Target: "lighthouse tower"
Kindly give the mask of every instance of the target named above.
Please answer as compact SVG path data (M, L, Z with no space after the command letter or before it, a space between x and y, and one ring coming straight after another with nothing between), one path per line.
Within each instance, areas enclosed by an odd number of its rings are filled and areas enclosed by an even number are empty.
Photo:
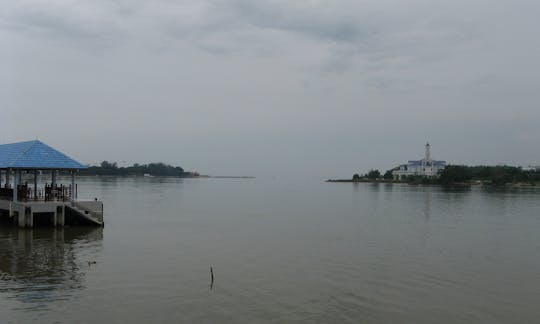
M430 146L429 142L427 142L425 148L425 161L427 162L431 162L430 150Z

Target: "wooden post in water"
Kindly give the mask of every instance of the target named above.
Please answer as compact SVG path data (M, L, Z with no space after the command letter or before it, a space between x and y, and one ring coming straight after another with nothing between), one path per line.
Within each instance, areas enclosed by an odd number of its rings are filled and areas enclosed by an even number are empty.
M214 280L213 268L211 267L210 266L211 278L211 284L210 288L212 291Z

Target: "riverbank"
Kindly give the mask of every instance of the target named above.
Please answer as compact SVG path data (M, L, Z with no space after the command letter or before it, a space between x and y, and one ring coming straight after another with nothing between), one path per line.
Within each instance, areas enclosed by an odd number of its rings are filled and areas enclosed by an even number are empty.
M429 181L406 181L390 179L329 179L324 182L343 183L370 183L401 184L416 185L420 185L453 186L475 186L496 187L519 188L540 188L540 183L526 183L520 182L512 183L508 183L501 185L492 183L485 181L456 182L448 183L442 183L435 179L426 179Z
M324 182L329 182L350 183L408 183L403 181L390 179L339 179L329 179Z
M382 183L404 183L418 185L468 186L479 185L502 187L506 186L511 187L540 187L540 168L530 168L524 169L519 167L503 165L491 166L476 166L454 165L448 165L436 175L438 176L427 177L421 173L404 177L399 180L393 180L395 169L388 170L383 174L378 170L374 169L363 175L357 173L348 179L332 179L327 182L359 182Z
M202 175L198 175L188 174L180 176L172 175L155 175L147 174L143 175L137 174L122 174L118 175L102 174L93 174L91 175L87 174L82 175L78 175L78 178L168 178L191 179L256 179L256 176L222 176Z

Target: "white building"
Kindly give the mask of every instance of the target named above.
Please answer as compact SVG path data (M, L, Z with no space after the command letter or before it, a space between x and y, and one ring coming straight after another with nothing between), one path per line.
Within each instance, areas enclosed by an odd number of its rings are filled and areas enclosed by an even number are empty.
M522 170L525 171L540 171L540 165L535 166L531 165L530 165L526 167L522 167Z
M411 160L406 164L400 165L397 169L392 172L394 179L399 180L409 176L437 177L440 173L446 166L446 161L437 161L431 159L430 148L430 144L426 142L425 151L425 157L420 160Z

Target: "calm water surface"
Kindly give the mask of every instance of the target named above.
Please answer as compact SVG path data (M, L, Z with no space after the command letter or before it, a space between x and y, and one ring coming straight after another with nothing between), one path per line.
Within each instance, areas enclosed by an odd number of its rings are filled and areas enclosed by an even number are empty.
M104 229L80 228L20 230L16 228L0 228L0 323L38 322L67 323L273 322L388 323L532 323L540 319L540 190L488 190L479 188L446 190L438 187L420 187L401 185L324 183L318 180L252 179L90 178L79 181L80 196L104 199L106 225ZM210 265L214 268L215 283L210 287Z

